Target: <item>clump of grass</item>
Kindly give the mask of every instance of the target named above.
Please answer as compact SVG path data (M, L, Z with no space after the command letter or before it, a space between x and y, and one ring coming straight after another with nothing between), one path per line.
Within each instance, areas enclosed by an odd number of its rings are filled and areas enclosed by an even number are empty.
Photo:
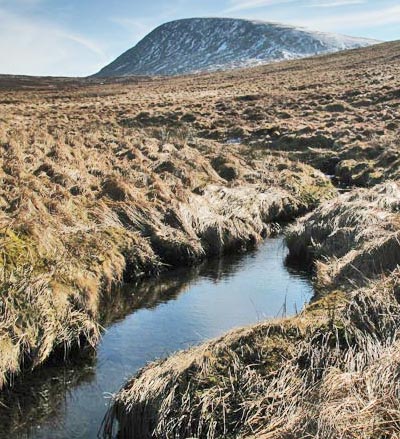
M349 288L364 285L372 278L393 271L400 262L399 225L398 209L400 196L400 185L396 182L388 182L370 189L360 189L343 195L329 202L322 205L299 222L287 232L287 241L292 257L314 258L318 259L316 275L319 286L324 288L333 289L345 285Z
M399 145L399 137L395 135L386 135L382 138L373 138L370 144L361 149L358 147L348 148L345 154L347 158L339 162L335 169L335 175L342 184L349 185L354 185L362 187L370 187L383 182L389 179L397 180L399 177L400 162Z

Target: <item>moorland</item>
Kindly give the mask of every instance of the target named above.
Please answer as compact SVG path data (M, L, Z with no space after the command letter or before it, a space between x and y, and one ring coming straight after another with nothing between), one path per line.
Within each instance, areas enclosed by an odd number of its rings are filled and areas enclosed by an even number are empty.
M117 420L122 437L154 437L363 438L398 437L400 430L398 398L399 341L399 213L400 43L394 42L342 53L239 70L166 78L62 79L0 76L0 216L0 279L2 298L0 305L0 387L12 386L14 376L44 365L56 352L68 353L73 346L96 345L101 335L99 315L115 284L152 276L177 266L190 266L225 252L244 251L284 228L291 258L305 260L314 273L315 299L297 316L233 331L223 337L148 365L118 393L105 421L104 436L111 435Z

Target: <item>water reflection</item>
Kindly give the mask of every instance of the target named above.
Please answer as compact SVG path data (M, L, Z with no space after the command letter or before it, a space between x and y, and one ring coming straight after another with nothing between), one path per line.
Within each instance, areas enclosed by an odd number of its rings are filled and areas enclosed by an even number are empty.
M23 382L16 383L12 391L4 392L0 401L0 437L41 438L95 438L108 404L107 395L118 390L122 383L147 362L215 336L219 335L229 329L286 313L293 314L313 295L311 285L306 275L284 265L286 251L281 238L267 240L258 250L239 256L231 256L208 262L196 268L177 270L155 279L133 285L124 286L109 297L103 307L102 322L108 328L96 353L89 350L74 353L73 360L64 366L51 365L26 377Z

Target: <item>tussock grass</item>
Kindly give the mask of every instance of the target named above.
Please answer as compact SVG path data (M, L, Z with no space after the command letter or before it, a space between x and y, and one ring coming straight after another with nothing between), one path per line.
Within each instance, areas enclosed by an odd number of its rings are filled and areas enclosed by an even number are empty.
M399 42L362 50L232 72L164 79L128 78L99 82L95 80L0 77L1 98L0 157L0 387L11 382L13 375L23 368L41 365L55 348L81 342L83 338L94 344L99 337L99 306L110 298L113 284L159 273L173 265L194 264L208 255L250 247L277 228L276 223L297 217L335 194L328 179L302 161L337 177L342 183L369 186L398 176L398 163ZM293 253L317 257L320 284L337 291L309 306L307 313L294 321L261 326L259 339L253 344L252 329L243 344L239 340L225 348L223 365L210 348L211 373L201 379L201 392L196 394L196 383L184 394L179 387L163 404L162 425L167 431L193 430L209 437L264 434L268 437L299 437L298 431L320 431L304 413L315 413L301 401L313 401L312 391L324 371L306 378L301 357L295 361L298 350L312 353L312 364L325 364L338 343L342 354L342 324L335 323L342 308L358 288L370 282L357 275L353 285L354 268L368 270L367 276L376 280L391 269L397 257L396 186L391 194L387 185L381 193L364 191L365 201L349 200L337 207L341 225L322 209L329 226L313 221L312 232L304 222L304 232L293 232L305 245L290 244ZM157 402L146 415L158 429ZM343 104L343 113L322 111L334 102ZM371 253L385 261L370 267ZM188 410L180 422L175 404ZM125 418L122 399L117 412L119 420ZM109 417L108 427L113 424L116 414ZM380 198L394 205L386 208ZM263 366L269 351L271 362ZM186 394L185 404L178 397ZM164 381L168 392L168 373Z
M105 419L102 431L105 438L114 437L116 430L123 437L175 438L187 437L210 438L237 437L250 438L375 438L400 437L399 385L400 305L399 296L398 219L399 187L397 182L388 182L370 189L360 189L328 201L290 227L287 234L289 248L293 255L318 261L315 269L319 295L296 317L236 330L220 338L146 366L118 392Z
M400 263L400 251L399 236L400 230L399 213L400 187L398 183L394 181L381 184L371 189L359 189L343 195L321 206L305 217L287 232L287 241L292 256L318 260L316 271L318 286L325 291L338 288L351 288L367 284L371 278L393 271Z
M400 154L399 150L400 140L398 134L387 134L381 138L373 138L369 145L362 148L358 145L348 149L345 154L349 158L342 161L337 164L335 171L337 177L343 184L365 187L370 187L382 182L390 179L399 180L400 158ZM395 132L398 131L396 127Z
M283 157L273 161L268 153L253 157L246 147L234 146L227 151L219 142L195 138L190 128L158 129L150 123L146 128L121 126L118 114L120 101L116 100L113 108L97 109L97 102L91 97L76 97L76 101L63 100L54 105L46 102L47 94L33 98L36 116L31 118L31 104L19 100L3 109L4 122L0 131L0 207L0 286L2 299L0 313L0 388L11 381L13 376L25 368L36 367L44 362L57 347L68 350L71 344L86 342L95 345L99 337L99 309L101 298L110 294L114 284L156 274L173 266L192 265L211 255L216 255L228 250L242 250L255 245L265 236L274 231L274 224L292 218L334 194L334 189L322 174L308 166L294 163ZM211 166L216 157L235 164L238 172L234 179L225 179ZM86 114L80 107L87 101L92 111ZM302 188L301 182L306 182L308 187Z

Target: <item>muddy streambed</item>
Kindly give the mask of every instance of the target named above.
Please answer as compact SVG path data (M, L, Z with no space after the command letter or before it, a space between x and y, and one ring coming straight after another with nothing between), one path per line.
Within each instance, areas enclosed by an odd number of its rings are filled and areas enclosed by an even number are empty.
M150 361L222 334L229 329L284 315L292 315L301 310L313 293L311 282L307 274L284 264L287 252L282 236L265 241L258 249L244 255L237 255L207 262L198 268L177 270L150 281L133 286L126 286L113 296L113 301L106 308L103 317L107 329L96 352L77 352L67 365L51 364L28 376L0 398L0 438L96 438L111 395L136 371Z

